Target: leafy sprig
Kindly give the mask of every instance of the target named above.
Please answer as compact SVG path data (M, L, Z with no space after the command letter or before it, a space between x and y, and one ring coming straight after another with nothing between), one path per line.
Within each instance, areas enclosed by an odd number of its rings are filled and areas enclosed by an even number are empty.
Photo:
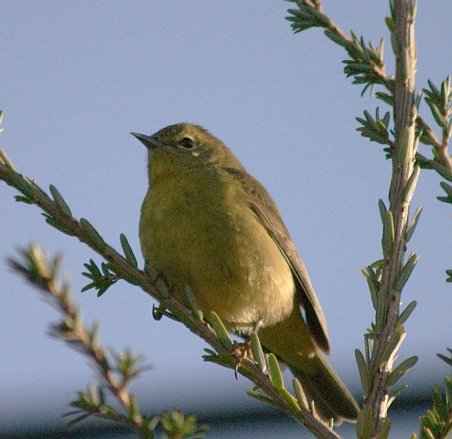
M317 414L311 400L308 404L294 403L298 397L290 393L275 377L276 370L275 359L269 360L255 340L253 350L261 360L256 362L252 357L246 356L238 358L236 354L237 345L231 341L219 317L213 313L205 319L193 299L189 300L192 305L189 309L171 293L163 279L147 267L146 271L139 270L136 259L125 236L121 235L120 240L124 256L110 246L103 238L97 229L86 219L76 220L68 206L61 194L53 185L50 196L34 182L18 173L4 151L0 150L0 179L19 191L28 204L36 205L44 211L46 219L52 218L49 224L68 235L76 237L106 260L99 267L92 259L85 266L87 271L83 274L92 281L83 289L96 289L100 295L121 279L139 287L158 301L160 305L155 314L168 317L183 324L192 332L204 339L213 348L208 350L204 360L217 363L229 368L251 380L255 385L251 395L263 401L279 407L286 413L299 421L318 437L333 439L341 438ZM138 357L99 355L95 354L96 350L97 329L94 327L83 335L86 345L73 336L72 330L79 319L77 312L71 310L73 317L69 320L63 320L63 325L54 327L54 332L85 353L88 345L93 351L89 354L102 370L123 371L119 378L113 378L114 374L106 374L112 381L108 382L107 389L124 397L123 406L128 414L115 417L116 422L124 423L131 413L133 419L139 415L137 402L131 397L125 396L122 391L124 386L113 390L112 386L128 384L120 358L132 365L138 363ZM26 262L15 262L14 267L37 286L51 285L55 277L52 270L57 271L60 258L55 258L55 265L43 257L43 252L31 248L22 255ZM101 385L89 386L88 392L81 392L78 399L71 404L76 410L72 413L81 419L90 415L112 419L114 408L107 403L104 397L106 389ZM148 418L141 416L140 424L145 433L135 427L136 432L144 437L155 425L155 418ZM272 373L269 377L264 371L270 369L268 361L272 362ZM301 383L295 383L296 394L300 395ZM179 418L173 418L173 422L167 419L167 425L177 424ZM63 295L65 301L69 301L69 296ZM261 364L265 357L265 365Z
M448 438L452 433L452 375L445 375L444 382L444 395L440 390L439 386L435 386L432 393L433 406L432 409L427 411L426 415L422 416L420 420L420 424L419 439L427 439ZM452 349L448 349L449 353L449 357L441 354L437 355L450 366L452 366Z
M119 353L104 347L100 342L98 326L94 324L89 328L83 322L80 308L73 303L69 282L61 279L61 254L50 260L41 249L35 245L31 245L28 249L20 251L21 259L9 259L10 266L26 277L28 281L35 285L61 314L61 319L51 326L51 335L66 342L69 346L88 357L101 379L100 384L90 384L86 392L78 392L78 397L69 405L74 409L65 415L72 417L70 426L89 417L93 417L117 422L133 430L142 438L153 439L158 425L162 428L167 438L190 438L199 437L207 430L205 426L198 426L195 417L191 415L186 416L179 412L166 412L161 416L146 417L141 413L137 400L129 391L130 384L147 369L142 356L133 354L129 349ZM119 404L121 411L107 401L112 396Z
M382 86L383 90L376 91L375 97L391 107L394 105L394 76L387 75L384 59L384 48L383 39L376 45L370 42L366 43L363 37L351 31L350 36L346 35L324 11L321 1L303 0L287 0L297 5L297 9L289 9L287 20L291 22L292 29L296 34L311 28L321 28L329 39L346 50L349 58L344 60L344 72L347 77L351 77L354 84L364 84L362 94L376 86ZM441 141L436 135L434 131L419 114L416 118L416 131L419 135L420 142L426 145L433 146L431 159L419 154L416 158L420 166L426 169L433 169L448 181L452 181L452 160L448 154L448 144L452 134L452 101L451 80L449 75L438 88L432 81L428 80L428 87L423 89L424 99L441 131ZM379 118L369 119L366 113L365 119L357 118L361 125L358 129L365 137L382 144L388 145L394 141L385 128L379 125ZM394 1L390 2L391 15L385 19L390 34L391 44L394 54L398 55L399 51L395 38ZM419 109L421 93L416 102ZM385 148L386 153L390 156L390 150Z

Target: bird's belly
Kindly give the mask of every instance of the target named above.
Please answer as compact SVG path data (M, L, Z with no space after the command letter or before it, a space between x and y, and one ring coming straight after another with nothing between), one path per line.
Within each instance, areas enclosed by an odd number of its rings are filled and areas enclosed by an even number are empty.
M286 318L293 309L295 287L293 277L285 260L281 257L278 248L275 253L270 249L262 250L262 239L259 249L254 248L247 238L240 248L233 246L226 246L219 250L220 258L209 258L198 265L196 271L191 277L195 296L204 312L216 311L230 330L242 333L249 333L259 326L264 327L271 326Z
M294 305L295 286L291 270L276 244L251 211L247 212L223 213L216 211L209 215L201 214L197 219L195 212L179 212L177 222L171 221L171 216L160 217L150 212L142 216L140 227L141 242L147 243L142 249L145 257L153 268L165 277L172 291L187 303L186 294L186 285L191 288L199 306L206 315L213 310L219 315L230 330L242 333L249 333L258 325L262 327L271 326L284 319L291 313Z

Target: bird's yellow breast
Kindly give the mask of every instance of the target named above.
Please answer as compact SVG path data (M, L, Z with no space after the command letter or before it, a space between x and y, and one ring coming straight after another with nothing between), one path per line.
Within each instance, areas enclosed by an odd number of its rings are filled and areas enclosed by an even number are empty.
M192 172L175 175L151 185L143 203L140 224L140 238L145 259L158 273L164 276L173 292L185 300L185 287L190 285L201 309L205 312L216 311L231 330L248 333L258 322L264 327L273 325L288 316L293 309L295 286L289 266L275 243L248 205L244 192L230 176L219 168L201 172Z

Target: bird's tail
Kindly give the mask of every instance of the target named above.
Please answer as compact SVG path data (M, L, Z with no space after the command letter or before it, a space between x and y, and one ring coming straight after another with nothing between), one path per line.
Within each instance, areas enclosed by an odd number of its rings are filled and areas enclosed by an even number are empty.
M290 367L294 375L300 382L306 394L308 400L313 400L316 411L321 417L327 420L333 418L336 424L340 424L344 420L355 421L358 415L359 409L357 404L354 398L339 378L320 353L311 359L310 373L307 373L300 368Z
M309 400L314 401L317 413L326 420L333 418L337 424L345 420L353 421L357 419L359 409L355 400L341 380L327 362L313 340L311 334L298 310L294 308L290 316L273 326L260 329L259 335L262 345L268 350L272 352L289 367L300 382Z

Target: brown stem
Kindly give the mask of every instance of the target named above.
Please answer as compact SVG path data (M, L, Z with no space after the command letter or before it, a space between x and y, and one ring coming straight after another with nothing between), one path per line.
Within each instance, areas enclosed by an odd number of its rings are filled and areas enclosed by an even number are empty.
M372 438L376 438L387 416L388 402L388 390L386 384L387 377L391 371L397 348L392 353L387 361L382 361L383 351L388 341L395 332L399 310L401 291L396 291L395 284L403 266L406 250L405 232L407 224L410 201L405 192L408 181L413 172L415 153L414 146L416 113L414 102L416 63L416 54L414 32L414 13L412 9L410 0L395 0L395 36L397 43L396 68L396 74L394 82L394 106L396 149L392 156L392 175L389 193L389 209L392 213L394 221L394 243L391 251L384 259L380 294L385 294L386 302L385 317L381 326L376 329L373 344L370 368L371 376L371 389L363 407L370 407L373 415ZM400 150L405 146L407 150L406 156L401 158Z

